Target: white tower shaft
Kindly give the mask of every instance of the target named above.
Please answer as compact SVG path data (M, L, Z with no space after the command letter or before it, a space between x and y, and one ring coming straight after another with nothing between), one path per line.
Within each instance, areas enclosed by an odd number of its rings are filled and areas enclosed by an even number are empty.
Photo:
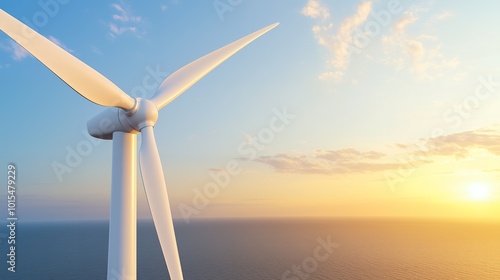
M112 179L110 217L108 255L108 280L136 280L137 257L136 236L136 222L137 208L136 204L137 188L137 134L126 133L122 132L115 132L113 135L113 144Z

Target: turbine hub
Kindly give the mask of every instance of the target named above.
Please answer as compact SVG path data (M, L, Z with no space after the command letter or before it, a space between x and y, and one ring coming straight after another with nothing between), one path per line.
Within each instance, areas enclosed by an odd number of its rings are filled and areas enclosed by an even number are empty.
M137 109L130 113L125 112L127 123L136 130L139 131L145 127L150 126L154 126L158 118L158 109L150 100L139 98L136 99L136 105Z

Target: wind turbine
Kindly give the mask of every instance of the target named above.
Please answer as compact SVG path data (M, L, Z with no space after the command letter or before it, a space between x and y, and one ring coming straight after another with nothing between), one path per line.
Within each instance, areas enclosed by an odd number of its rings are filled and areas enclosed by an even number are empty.
M142 142L139 154L140 168L147 198L164 257L172 280L183 279L182 271L163 171L154 135L153 129L158 117L158 110L168 104L228 58L251 42L278 25L278 23L270 25L194 61L181 68L165 79L151 100L131 97L102 75L75 57L7 13L0 9L0 29L28 51L75 91L90 101L103 106L111 107L87 122L89 133L94 137L113 140L112 179L108 257L108 279L136 279L136 196L137 162L137 134L142 133Z

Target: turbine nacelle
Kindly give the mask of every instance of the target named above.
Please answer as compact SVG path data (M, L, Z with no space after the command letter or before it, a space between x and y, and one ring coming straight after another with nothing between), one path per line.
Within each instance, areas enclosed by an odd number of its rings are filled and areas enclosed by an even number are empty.
M136 98L134 107L130 110L127 111L120 108L110 108L105 110L87 122L87 127L88 131L91 136L101 139L109 140L113 139L113 132L138 133L145 127L150 126L154 126L158 118L158 108L149 100L140 98Z

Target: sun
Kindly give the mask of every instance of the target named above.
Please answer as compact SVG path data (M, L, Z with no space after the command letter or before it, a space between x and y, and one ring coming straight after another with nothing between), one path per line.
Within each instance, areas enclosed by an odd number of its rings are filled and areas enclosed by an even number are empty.
M486 200L491 197L490 196L490 188L487 184L483 183L475 182L477 183L472 183L468 188L468 196L470 200L477 201L482 201Z

